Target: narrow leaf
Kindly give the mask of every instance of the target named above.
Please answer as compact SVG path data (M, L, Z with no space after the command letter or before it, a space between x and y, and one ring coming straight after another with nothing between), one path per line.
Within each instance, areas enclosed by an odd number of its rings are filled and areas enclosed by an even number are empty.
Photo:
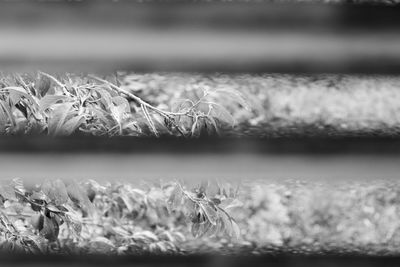
M59 227L56 221L51 218L49 218L46 216L44 216L43 227L40 233L43 236L48 240L50 241L54 241L57 239L59 232Z
M64 102L71 98L64 95L45 95L44 97L39 100L39 105L41 113L42 112L46 110L55 104Z
M200 205L204 212L207 218L211 224L216 225L217 220L218 218L218 214L216 210L212 207L208 205L204 205L202 204Z
M239 239L241 234L240 229L236 222L232 219L229 221L231 222L232 234L234 238Z
M73 201L77 204L86 212L91 216L95 215L94 214L94 209L93 205L90 201L85 190L79 185L74 181L69 181L69 183L67 187L67 191L68 195L71 199Z
M47 76L41 75L40 76L37 82L36 87L36 88L38 92L42 97L46 95L50 88L51 84L51 80Z
M85 122L85 118L83 115L80 115L73 117L64 124L59 130L56 134L57 135L67 136L72 134L79 126Z
M235 119L227 109L221 105L214 104L212 107L211 115L216 118L229 124L233 127L236 123Z
M175 185L175 186L168 200L168 203L171 209L176 209L181 206L183 194L181 190L178 185Z
M44 194L48 197L51 202L55 203L55 205L61 205L67 202L68 200L68 195L67 190L63 182L59 179L55 180L46 180L42 185L42 190Z
M71 109L73 105L74 104L70 102L68 103L58 104L54 105L54 109L51 113L48 124L48 133L53 136L56 135L59 130L65 122L65 120L70 112Z
M0 134L4 134L6 129L7 119L8 117L3 108L2 103L0 106Z
M226 94L224 95L229 95L231 99L235 101L244 107L245 109L250 110L251 110L247 102L241 93L233 89L224 87L223 88L219 88L214 92L218 92Z

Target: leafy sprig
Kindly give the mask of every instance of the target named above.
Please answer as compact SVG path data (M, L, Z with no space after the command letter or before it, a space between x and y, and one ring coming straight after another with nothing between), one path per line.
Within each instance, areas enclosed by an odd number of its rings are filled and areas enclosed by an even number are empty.
M113 136L120 135L140 136L149 134L154 136L169 135L188 137L219 134L221 124L234 125L235 119L228 108L226 103L236 103L246 109L250 109L247 99L239 92L230 88L224 88L194 87L190 89L197 92L182 99L173 99L167 108L149 102L130 91L128 87L119 86L112 82L94 75L81 75L66 74L58 77L42 72L38 72L34 74L3 74L0 78L0 134L46 134L51 136L70 135L76 133ZM118 81L119 77L115 75L114 80Z
M194 238L198 238L202 236L220 236L240 238L240 231L235 221L228 212L229 206L225 204L230 197L222 187L214 197L208 196L207 188L203 185L190 191L185 189L180 183L168 183L159 187L154 185L147 190L136 188L126 184L110 184L103 186L92 180L80 184L74 181L48 180L39 185L25 183L19 178L11 181L3 181L0 186L0 197L3 203L0 209L0 231L3 235L3 239L0 238L0 246L10 252L46 253L59 251L66 246L71 247L81 247L89 249L89 253L148 253L153 252L174 253L180 250L179 244L186 241L185 229L188 225ZM190 224L182 224L181 217Z

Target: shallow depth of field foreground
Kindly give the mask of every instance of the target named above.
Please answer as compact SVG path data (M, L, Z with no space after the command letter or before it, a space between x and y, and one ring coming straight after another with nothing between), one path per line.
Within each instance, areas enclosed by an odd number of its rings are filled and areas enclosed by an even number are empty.
M99 136L174 136L188 138L208 136L261 137L325 136L329 137L348 136L399 136L400 114L400 94L398 89L400 82L397 76L316 75L312 76L296 75L222 75L218 74L210 75L171 73L161 73L141 74L122 72L104 75L66 73L62 74L50 74L42 72L31 73L1 73L0 78L0 134L11 135L37 135L60 136L79 134Z
M400 183L387 181L320 184L300 181L287 181L278 183L254 182L229 183L224 181L211 181L188 185L177 182L168 182L132 184L122 183L100 183L90 180L80 183L74 181L48 180L39 185L31 184L19 179L3 182L0 192L2 201L0 210L1 228L1 247L3 251L28 253L95 254L129 255L136 254L186 254L201 253L234 254L238 253L251 254L265 253L275 255L280 253L299 254L340 254L399 255L400 211L397 206L400 202Z

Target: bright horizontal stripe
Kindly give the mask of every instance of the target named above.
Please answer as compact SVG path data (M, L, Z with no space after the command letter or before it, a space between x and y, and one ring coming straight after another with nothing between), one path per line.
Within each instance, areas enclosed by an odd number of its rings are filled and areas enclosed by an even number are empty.
M47 178L78 179L121 180L134 182L143 179L181 179L195 181L214 178L231 180L262 179L278 180L295 179L315 179L324 182L333 182L338 180L398 179L400 171L400 157L388 155L336 155L332 156L314 155L258 155L242 153L232 154L203 154L199 155L181 154L154 154L150 155L128 154L13 154L7 154L2 153L0 157L0 179L20 177L19 178L41 180Z

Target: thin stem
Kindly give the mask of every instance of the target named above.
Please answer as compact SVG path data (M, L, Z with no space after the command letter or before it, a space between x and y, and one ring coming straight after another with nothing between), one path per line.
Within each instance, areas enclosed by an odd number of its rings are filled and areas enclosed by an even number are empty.
M121 88L106 80L100 78L94 75L87 75L91 78L101 82L107 84L119 93L127 96L135 101L143 107L150 109L167 119L171 121L173 121L173 117L181 115L185 115L187 114L183 114L166 111L161 110L155 107L143 100L139 97ZM174 125L179 132L180 133L184 136L186 136L185 135L180 127L174 123Z

